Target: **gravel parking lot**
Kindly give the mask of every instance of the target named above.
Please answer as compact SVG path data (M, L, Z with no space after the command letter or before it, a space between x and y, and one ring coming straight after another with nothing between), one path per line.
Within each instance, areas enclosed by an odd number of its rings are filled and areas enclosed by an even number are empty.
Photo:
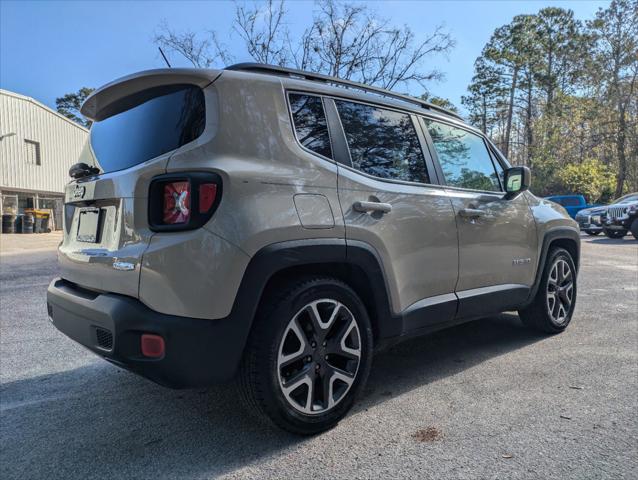
M584 237L577 309L571 327L563 334L547 338L524 329L514 313L467 324L402 344L376 357L366 394L338 427L314 438L299 438L258 423L237 406L238 400L229 386L193 391L170 391L102 361L58 332L47 320L44 292L56 269L53 237L30 250L24 242L35 241L36 235L20 238L19 248L10 248L11 241L3 240L0 277L1 324L0 363L0 476L4 478L207 478L221 476L232 478L418 478L449 479L476 478L567 479L638 478L638 243L630 236L622 240Z

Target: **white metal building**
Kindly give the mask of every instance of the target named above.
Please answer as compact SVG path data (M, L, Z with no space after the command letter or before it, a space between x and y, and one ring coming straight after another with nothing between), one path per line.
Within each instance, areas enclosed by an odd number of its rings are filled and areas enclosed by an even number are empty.
M88 130L53 110L29 97L0 89L0 213L18 214L29 208L52 209L54 213L55 227L59 230L62 226L63 193L65 184L70 180L67 170L76 162L88 136Z

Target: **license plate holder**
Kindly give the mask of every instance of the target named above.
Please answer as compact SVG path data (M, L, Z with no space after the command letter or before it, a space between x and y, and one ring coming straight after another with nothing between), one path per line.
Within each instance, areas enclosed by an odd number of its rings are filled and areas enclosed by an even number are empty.
M79 213L77 235L76 237L78 241L88 243L97 243L99 240L99 231L101 216L101 209L97 208L82 208Z

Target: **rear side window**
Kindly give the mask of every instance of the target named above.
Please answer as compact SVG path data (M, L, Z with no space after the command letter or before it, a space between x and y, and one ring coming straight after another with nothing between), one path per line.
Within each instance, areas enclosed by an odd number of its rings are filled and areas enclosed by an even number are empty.
M125 169L144 162L175 149L196 139L203 131L206 123L204 95L200 88L188 85L176 85L151 89L140 94L141 103L133 101L134 106L93 124L90 133L90 143L98 163L104 172L111 172ZM130 103L132 99L123 99Z
M304 147L325 157L332 158L332 154L330 140L325 113L323 107L322 101L320 97L300 94L290 94L289 96L291 109L295 132L298 140Z
M429 183L425 161L411 117L406 114L362 104L336 100L336 105L342 122L350 153L353 167L371 175L383 178L424 183Z
M490 155L485 143L481 137L465 130L431 120L425 119L430 134L447 184L452 186L477 190L494 191L501 191L499 179Z

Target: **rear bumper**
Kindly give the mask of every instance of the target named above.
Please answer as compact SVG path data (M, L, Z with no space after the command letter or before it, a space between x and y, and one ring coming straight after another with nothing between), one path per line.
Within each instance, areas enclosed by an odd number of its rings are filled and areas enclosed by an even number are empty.
M141 375L157 383L174 388L199 387L230 380L236 371L243 352L249 325L230 317L217 320L196 319L163 314L153 311L135 299L117 294L106 293L100 294L80 288L58 277L48 287L47 300L49 315L56 328L69 337L108 361ZM165 355L159 359L146 358L141 354L140 338L143 333L150 333L162 336L165 342Z

